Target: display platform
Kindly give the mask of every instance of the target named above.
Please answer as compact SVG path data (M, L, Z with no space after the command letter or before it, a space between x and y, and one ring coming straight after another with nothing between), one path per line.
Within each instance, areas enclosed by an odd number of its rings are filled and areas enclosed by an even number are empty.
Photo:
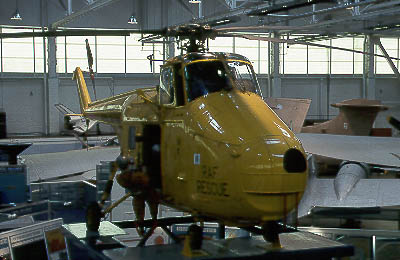
M259 236L214 240L204 240L202 250L206 253L202 256L190 258L182 255L183 243L138 247L124 247L112 238L114 230L117 236L122 230L108 222L107 227L108 232L104 233L101 225L99 232L93 236L93 234L85 233L84 223L80 225L80 232L75 232L73 226L69 225L64 225L64 229L67 239L77 247L84 247L87 251L89 256L95 259L111 259L116 260L131 259L158 259L161 257L164 259L267 259L330 259L333 257L341 257L353 255L354 248L350 245L346 245L311 233L298 231L279 234L282 247L278 249L273 247ZM82 231L86 234L82 236ZM107 234L102 237L101 234Z

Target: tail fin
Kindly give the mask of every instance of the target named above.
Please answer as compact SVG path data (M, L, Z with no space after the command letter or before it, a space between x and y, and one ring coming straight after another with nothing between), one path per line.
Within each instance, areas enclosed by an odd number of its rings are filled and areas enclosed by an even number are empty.
M80 106L82 114L88 107L91 102L90 95L89 95L85 80L84 79L83 74L80 68L78 66L74 72L73 80L74 78L77 82L78 92L80 100Z
M265 101L273 110L286 124L293 132L298 133L300 132L307 114L311 101L310 99L304 99L282 98L266 98Z
M346 100L336 104L332 104L333 107L339 108L339 115L329 121L317 125L304 127L302 128L302 132L307 133L322 133L344 135L356 135L365 136L370 135L370 133L378 112L389 109L385 106L381 105L380 101L363 99L352 99L350 100Z

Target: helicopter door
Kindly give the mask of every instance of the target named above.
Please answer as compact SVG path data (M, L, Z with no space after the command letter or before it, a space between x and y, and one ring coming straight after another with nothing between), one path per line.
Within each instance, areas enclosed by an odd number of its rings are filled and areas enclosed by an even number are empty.
M174 203L182 203L188 199L186 191L190 175L187 167L183 167L185 160L184 148L187 142L184 125L185 106L184 95L182 84L181 63L163 67L161 74L160 95L160 102L164 109L162 109L161 139L161 155L162 183L163 195L167 198L173 198ZM173 90L174 99L169 101L165 98L172 96ZM172 92L168 92L169 88ZM162 102L163 100L168 102Z
M157 189L161 189L161 158L160 147L161 131L159 125L145 125L143 128L143 145L142 147L143 165L146 166L150 181L151 186Z

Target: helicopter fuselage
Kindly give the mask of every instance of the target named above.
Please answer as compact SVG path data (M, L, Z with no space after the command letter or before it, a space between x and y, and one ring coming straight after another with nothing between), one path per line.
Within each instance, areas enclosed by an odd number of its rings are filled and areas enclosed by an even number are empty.
M162 66L160 76L160 86L154 88L140 89L95 102L88 102L83 110L84 116L113 125L117 132L121 145L121 156L133 158L137 167L144 167L149 175L151 185L159 192L161 203L201 216L210 216L221 220L226 223L238 225L261 224L268 221L281 219L299 203L305 188L307 177L305 154L300 142L293 133L266 104L261 97L259 87L250 62L242 56L234 54L218 53L192 53L169 60ZM85 93L78 76L78 83L80 91L81 105L85 106Z

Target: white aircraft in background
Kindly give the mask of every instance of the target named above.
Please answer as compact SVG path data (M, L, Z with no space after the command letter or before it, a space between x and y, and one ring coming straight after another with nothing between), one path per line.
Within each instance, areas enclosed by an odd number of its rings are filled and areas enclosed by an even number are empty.
M338 107L340 112L336 118L314 127L317 133L302 133L304 130L310 132L310 127L302 127L306 115L310 104L310 100L304 99L291 99L279 98L277 99L266 99L266 101L289 127L291 127L301 141L306 152L313 157L310 163L310 169L307 187L298 208L298 213L300 217L308 214L313 207L347 207L356 208L394 206L400 205L400 201L398 193L400 189L400 179L384 177L384 178L371 177L371 170L389 171L400 172L400 138L390 137L365 136L371 129L376 116L378 112L387 109L373 101L367 100L354 100L344 101L333 106ZM318 178L321 162L328 162L336 161L338 170L334 178ZM355 136L350 134L356 134L364 136Z
M81 135L85 133L93 127L97 122L98 121L94 120L87 119L80 114L74 112L62 104L55 104L55 106L64 116L64 128L68 130L72 130L73 132L78 134Z

